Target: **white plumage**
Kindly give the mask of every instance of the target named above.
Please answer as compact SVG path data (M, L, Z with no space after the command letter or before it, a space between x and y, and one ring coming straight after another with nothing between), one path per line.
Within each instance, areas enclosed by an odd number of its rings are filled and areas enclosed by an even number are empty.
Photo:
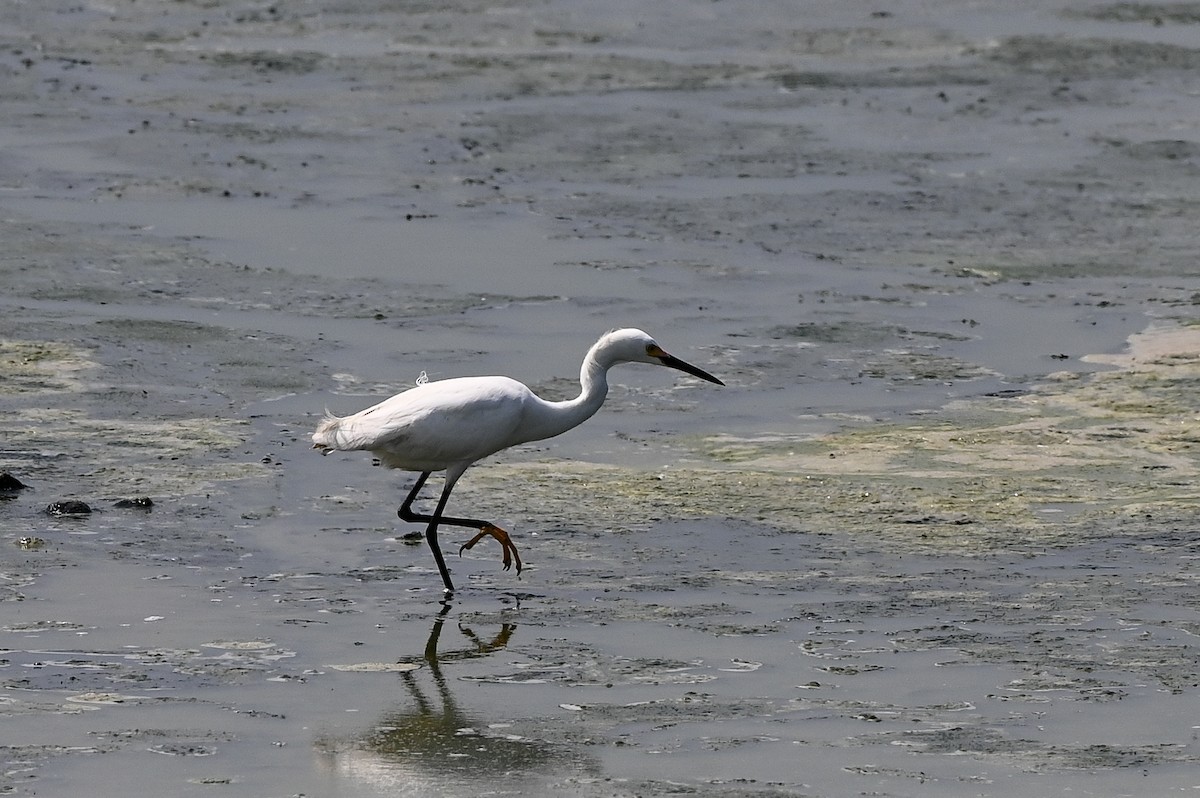
M471 527L481 531L461 549L471 548L484 535L496 538L504 548L504 567L510 567L510 553L521 570L520 558L506 532L483 520L444 517L442 513L454 484L472 463L511 446L555 436L580 424L600 409L608 390L606 375L609 367L622 362L643 362L675 368L719 385L719 379L664 352L648 334L634 328L609 331L590 348L580 369L581 393L574 399L558 402L545 401L520 382L504 376L470 377L425 382L346 418L327 414L312 437L314 447L323 452L369 450L386 466L422 474L398 512L404 520L428 522L426 535L448 592L454 590L435 535L439 524ZM411 512L411 504L431 472L446 471L442 494L433 516Z
M513 444L526 402L539 399L521 383L504 377L469 377L424 383L358 413L342 418L328 415L312 438L318 449L326 450L370 450L388 467L411 471L440 471L457 464L469 464ZM485 430L485 434L471 434L471 430Z

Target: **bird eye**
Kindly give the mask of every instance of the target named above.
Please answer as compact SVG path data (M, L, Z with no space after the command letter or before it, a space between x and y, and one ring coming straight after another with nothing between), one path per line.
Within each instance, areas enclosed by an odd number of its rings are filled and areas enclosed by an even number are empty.
M651 357L660 358L665 355L664 351L656 344L646 344L646 354Z

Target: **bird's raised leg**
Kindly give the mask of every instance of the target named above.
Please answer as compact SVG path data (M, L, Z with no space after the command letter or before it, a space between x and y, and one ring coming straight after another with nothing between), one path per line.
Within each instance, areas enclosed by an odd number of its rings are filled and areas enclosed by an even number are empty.
M502 547L503 551L502 565L505 570L509 569L515 560L516 572L519 576L523 566L516 547L505 530L487 522L479 522L483 525L479 527L480 531L469 541L460 547L459 556L461 557L463 551L470 549L484 537L489 536L497 540Z
M485 536L493 537L501 544L503 552L502 565L506 571L515 563L517 575L521 572L523 566L517 549L506 531L485 520L441 516L454 482L448 480L433 516L412 512L411 504L429 476L429 472L423 472L398 511L399 518L412 522L429 522L426 537L437 561L448 590L452 589L436 537L436 527L440 524L478 529L479 533L460 548L459 555L465 550L471 549Z
M397 515L402 519L408 521L430 520L431 516L424 516L411 512L411 505L431 474L431 472L421 472L412 488L400 508L398 508Z

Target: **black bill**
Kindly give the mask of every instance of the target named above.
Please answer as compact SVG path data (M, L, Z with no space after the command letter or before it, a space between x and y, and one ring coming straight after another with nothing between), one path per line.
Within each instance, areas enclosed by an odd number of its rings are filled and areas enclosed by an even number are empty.
M722 381L705 371L697 367L670 355L664 353L659 358L663 365L677 369L694 376L719 385L725 385Z

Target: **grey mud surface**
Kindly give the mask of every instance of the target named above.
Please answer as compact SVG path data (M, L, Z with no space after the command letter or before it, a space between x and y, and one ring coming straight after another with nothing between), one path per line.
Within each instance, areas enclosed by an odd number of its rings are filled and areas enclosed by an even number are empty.
M1196 220L1200 206L1200 4L1064 2L534 2L13 2L0 25L0 411L0 466L31 486L0 501L0 794L26 796L761 796L1168 795L1200 789L1197 435L1200 342ZM306 438L324 408L352 412L427 375L510 373L552 397L571 393L579 356L601 331L642 325L669 350L722 376L726 389L632 366L614 373L609 405L579 431L481 463L458 486L453 507L510 528L529 566L520 577L501 571L494 546L451 560L461 591L446 604L429 554L393 516L407 483L358 456L317 457ZM55 518L42 509L66 498L87 501L91 515ZM147 495L152 509L114 506Z

